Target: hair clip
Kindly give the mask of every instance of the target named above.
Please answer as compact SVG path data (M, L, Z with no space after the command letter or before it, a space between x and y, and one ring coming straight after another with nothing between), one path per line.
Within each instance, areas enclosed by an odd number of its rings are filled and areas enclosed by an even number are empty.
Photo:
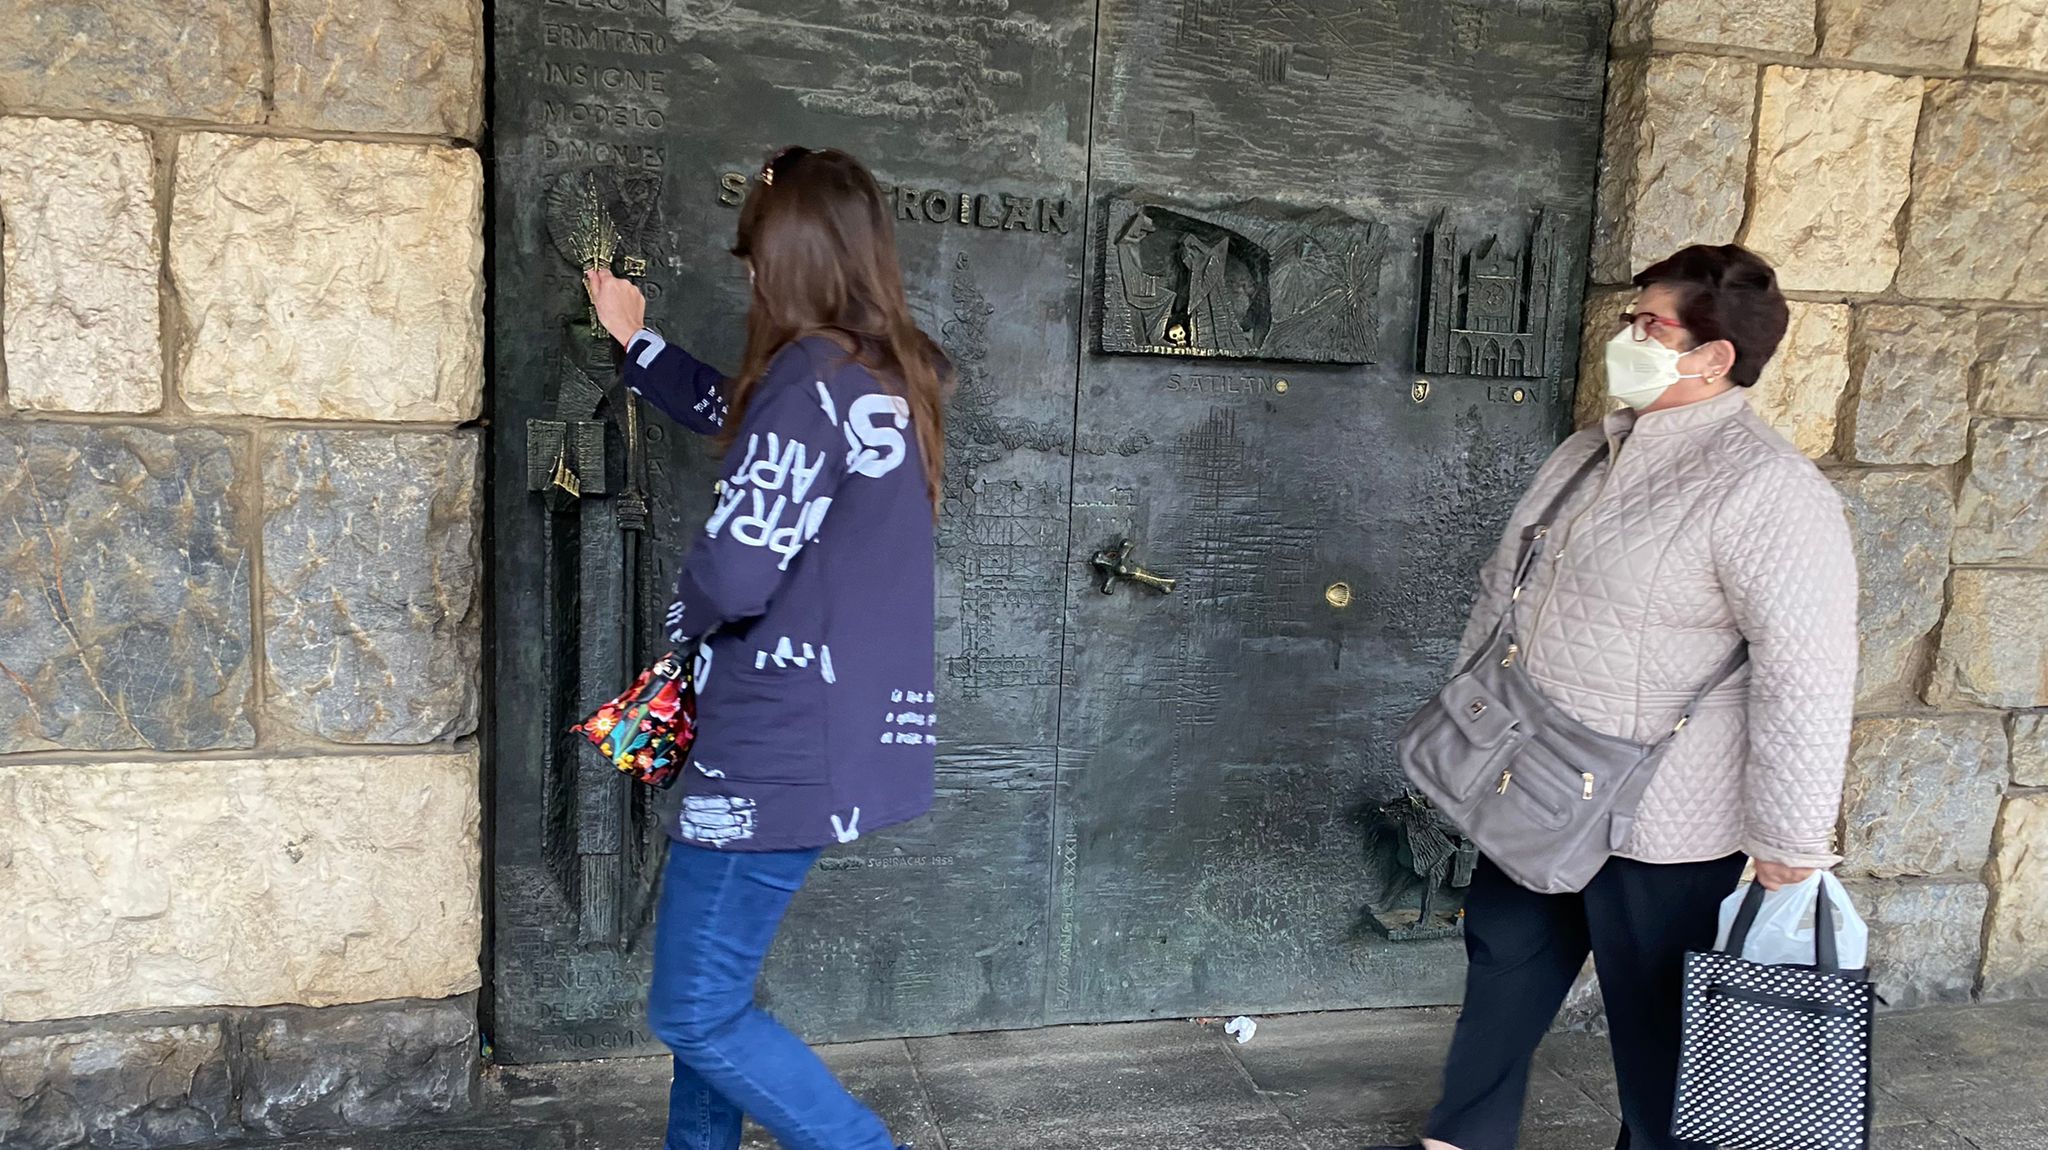
M772 187L774 179L774 172L772 166L767 166L762 169L759 177L763 185L767 187Z

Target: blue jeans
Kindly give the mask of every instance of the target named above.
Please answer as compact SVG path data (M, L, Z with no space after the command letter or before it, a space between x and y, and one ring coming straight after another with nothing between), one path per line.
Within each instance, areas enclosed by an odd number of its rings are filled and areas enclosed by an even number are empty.
M665 1150L736 1150L741 1141L743 1115L751 1115L788 1150L896 1150L886 1127L874 1113L850 1095L806 1044L754 1004L754 990L762 964L786 911L822 851L724 852L671 842L661 895L648 1014L651 1029L676 1055Z

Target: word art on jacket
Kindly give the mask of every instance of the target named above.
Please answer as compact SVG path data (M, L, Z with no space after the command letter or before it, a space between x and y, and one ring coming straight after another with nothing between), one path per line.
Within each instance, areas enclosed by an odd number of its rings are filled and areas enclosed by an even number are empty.
M907 402L829 339L814 336L783 348L754 388L726 458L715 506L683 562L666 627L673 643L697 641L698 737L680 784L685 795L672 836L689 844L733 850L802 849L852 841L868 831L921 816L931 805L938 721L933 690L934 532L922 461ZM645 329L629 345L624 381L679 423L706 435L722 432L728 405L721 374Z

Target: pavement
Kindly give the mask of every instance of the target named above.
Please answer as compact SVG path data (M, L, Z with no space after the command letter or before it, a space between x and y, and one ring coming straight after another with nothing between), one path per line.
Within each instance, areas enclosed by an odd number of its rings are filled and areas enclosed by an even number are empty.
M1250 1043L1239 1045L1217 1023L1154 1022L873 1042L825 1048L826 1061L917 1150L1350 1150L1411 1139L1436 1094L1436 1078L1456 1012L1449 1010L1394 1010L1264 1018ZM2048 1002L1887 1013L1877 1022L1877 1147L1881 1150L2048 1150ZM480 1110L449 1126L268 1145L306 1150L656 1150L660 1143L668 1079L666 1059L637 1059L490 1070ZM1521 1143L1523 1150L1604 1150L1614 1144L1618 1113L1605 1039L1588 1033L1558 1033L1540 1051ZM773 1145L757 1129L749 1136L749 1150Z

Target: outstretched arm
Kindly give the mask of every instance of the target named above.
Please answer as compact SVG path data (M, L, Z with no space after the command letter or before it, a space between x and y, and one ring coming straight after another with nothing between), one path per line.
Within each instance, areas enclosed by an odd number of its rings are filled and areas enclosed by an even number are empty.
M722 392L723 375L675 346L645 326L645 299L636 285L599 268L586 273L586 282L601 325L628 351L621 378L627 386L677 422L700 434L716 434L722 430L727 404Z

